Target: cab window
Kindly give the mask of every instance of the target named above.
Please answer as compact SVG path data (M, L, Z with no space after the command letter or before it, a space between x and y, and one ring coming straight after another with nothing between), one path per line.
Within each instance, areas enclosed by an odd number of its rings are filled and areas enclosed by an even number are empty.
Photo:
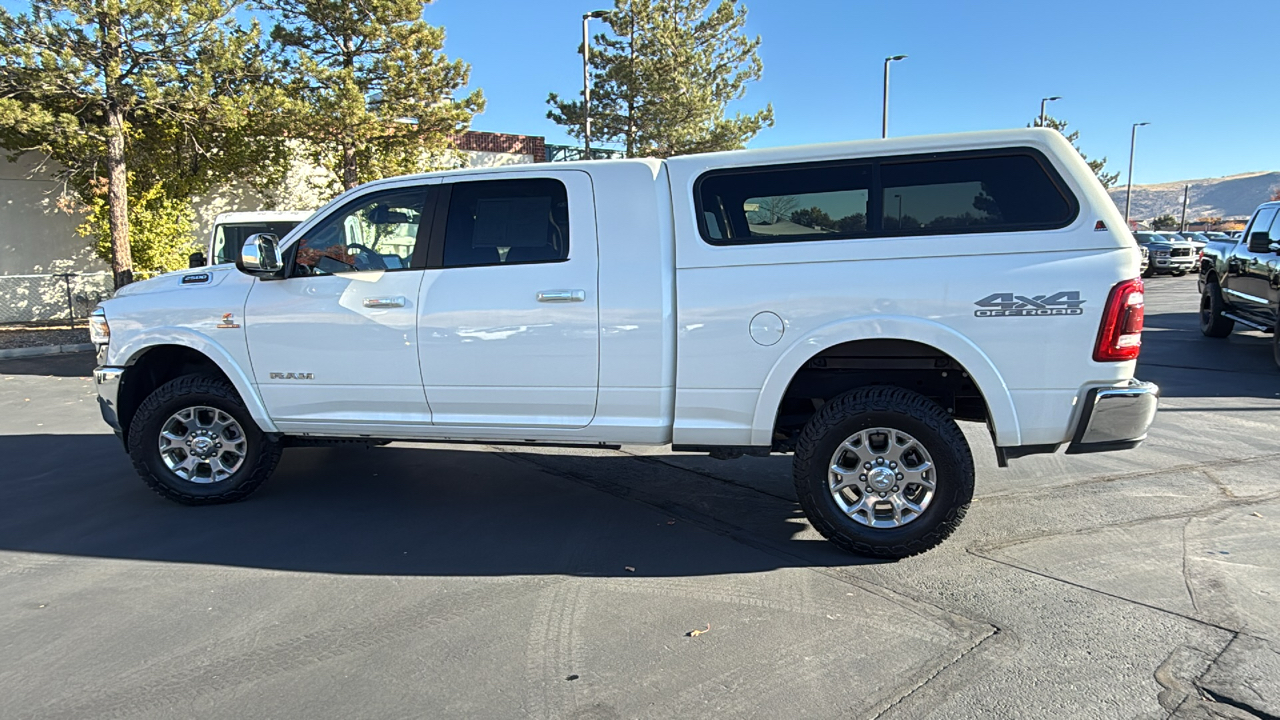
M443 242L442 267L463 267L558 262L568 259L570 235L567 190L563 183L556 179L538 178L462 182L452 185L446 229Z
M298 241L293 270L293 275L325 275L349 272L372 271L389 271L409 269L418 238L426 196L425 186L390 190L365 196L351 202L310 230Z

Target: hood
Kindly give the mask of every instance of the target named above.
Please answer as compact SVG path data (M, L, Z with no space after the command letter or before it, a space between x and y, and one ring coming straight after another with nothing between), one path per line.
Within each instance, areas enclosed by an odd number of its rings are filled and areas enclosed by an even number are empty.
M238 272L233 265L224 265L180 270L167 273L145 280L132 283L115 292L114 297L118 298L166 292L181 292L190 291L196 288L216 286L225 280L229 272Z

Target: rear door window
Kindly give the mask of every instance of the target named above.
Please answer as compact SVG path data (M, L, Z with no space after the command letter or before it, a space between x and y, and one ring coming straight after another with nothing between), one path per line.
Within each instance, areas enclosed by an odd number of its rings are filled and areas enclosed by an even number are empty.
M567 190L561 181L548 178L532 179L490 180L455 183L452 187L443 246L442 267L461 267L556 262L567 260L569 251L569 219Z

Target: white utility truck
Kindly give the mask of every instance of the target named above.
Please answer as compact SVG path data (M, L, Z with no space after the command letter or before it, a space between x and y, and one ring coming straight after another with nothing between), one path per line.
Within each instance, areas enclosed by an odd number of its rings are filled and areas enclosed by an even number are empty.
M94 313L100 404L148 486L178 503L207 504L244 499L269 477L287 444L406 441L582 446L660 445L722 457L793 452L797 494L813 526L843 549L887 558L916 554L941 542L960 523L974 490L974 460L957 420L986 423L1000 461L1033 453L1111 451L1142 442L1156 410L1157 388L1133 378L1144 314L1139 252L1116 207L1078 153L1053 130L1026 129L642 159L540 164L446 172L375 181L341 195L281 239L264 233L248 238L235 265L176 272L126 287Z
M234 263L245 240L251 235L265 233L282 237L310 216L312 211L240 211L223 213L216 216L205 251L194 253L190 259L190 267L195 268L207 265L229 264Z

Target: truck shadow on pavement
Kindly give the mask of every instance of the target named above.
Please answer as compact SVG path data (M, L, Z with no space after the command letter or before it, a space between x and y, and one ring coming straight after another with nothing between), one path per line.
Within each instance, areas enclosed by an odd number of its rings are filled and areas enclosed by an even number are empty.
M629 456L567 456L401 446L378 448L295 448L287 450L274 476L247 501L228 505L187 508L156 496L139 480L116 438L110 435L0 435L0 454L7 466L0 483L0 548L11 551L324 573L451 576L566 575L632 577L764 572L782 567L839 566L869 562L839 551L808 529L796 504L710 480L710 489L692 489L655 504L651 489L638 486L649 474L667 475L669 487L679 487L683 471ZM716 520L716 513L749 513L729 525ZM549 468L548 461L572 462L564 472Z

